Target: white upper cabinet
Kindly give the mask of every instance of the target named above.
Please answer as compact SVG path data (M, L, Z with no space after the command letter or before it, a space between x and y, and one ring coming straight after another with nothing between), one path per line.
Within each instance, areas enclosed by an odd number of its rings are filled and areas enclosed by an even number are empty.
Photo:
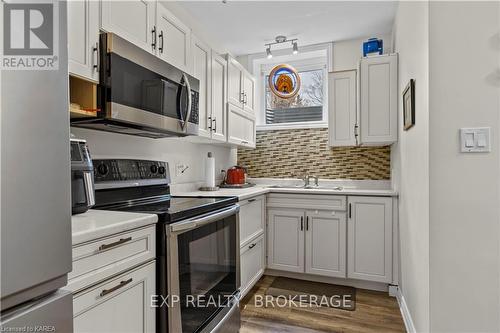
M306 273L334 277L346 278L346 216L344 212L325 211L311 210L306 212L306 226L305 271Z
M167 62L188 73L192 73L191 40L191 29L178 19L160 3L157 7L156 23L157 27L156 28L158 36L157 39L157 51L158 56Z
M114 33L142 48L150 52L156 53L157 37L157 32L155 28L156 12L157 2L153 0L141 0L111 1L101 1L101 29L105 31Z
M370 197L354 196L348 198L349 202L348 231L348 246L347 250L348 256L348 277L357 279L388 283L392 281L392 237L393 233L392 212L392 198L384 197Z
M242 75L243 97L243 106L244 110L252 114L254 114L255 97L255 80L250 74L245 71Z
M98 74L99 30L99 3L95 1L87 0L69 1L67 6L68 16L68 58L69 74L96 82L98 82L99 77Z
M295 272L304 272L304 210L282 209L268 209L268 268Z
M228 112L228 142L235 145L252 148L255 148L256 144L255 140L256 136L255 117L242 110L242 109L230 104L229 103Z
M228 102L234 105L243 108L244 93L244 89L242 83L243 67L232 57L228 55L227 57L228 75L227 84L228 82Z
M329 94L328 98L329 108L329 144L332 146L354 146L357 144L356 135L356 102L357 98L356 89L356 70L335 72L329 73L328 80Z
M212 69L211 56L211 51L210 47L197 38L194 34L192 36L193 71L193 76L197 78L200 82L199 89L199 135L205 137L211 137L211 99L212 91L211 86L212 78L211 67Z
M228 119L226 91L227 93L227 64L226 60L215 52L212 51L211 63L212 71L212 80L211 84L212 90L212 98L211 115L210 119L211 123L212 139L223 142L227 142L227 132L228 126L227 121Z
M398 102L397 89L397 82L398 76L397 72L398 62L397 54L363 58L360 64L360 143L364 145L388 145L397 141L397 106Z

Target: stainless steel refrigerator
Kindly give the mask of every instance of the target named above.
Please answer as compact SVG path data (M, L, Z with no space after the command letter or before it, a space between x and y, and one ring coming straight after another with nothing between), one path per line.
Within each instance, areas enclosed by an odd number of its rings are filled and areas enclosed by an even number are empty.
M1 75L1 109L0 113L1 139L1 207L0 233L1 241L1 278L0 282L1 300L1 312L0 325L2 331L43 331L72 332L72 294L62 289L67 283L67 273L71 271L71 217L68 92L67 27L66 2L60 1L58 5L58 21L59 39L59 70L2 70Z

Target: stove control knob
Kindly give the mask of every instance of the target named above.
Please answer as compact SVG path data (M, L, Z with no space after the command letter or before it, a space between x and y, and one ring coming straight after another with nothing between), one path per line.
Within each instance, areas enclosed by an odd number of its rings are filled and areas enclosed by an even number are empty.
M165 172L166 171L164 166L160 166L158 169L159 174L164 174Z
M152 164L154 165L151 165L150 169L151 173L155 174L156 172L157 174L158 168L156 164Z
M108 173L109 169L107 165L103 163L103 164L98 165L97 170L99 174L104 176Z

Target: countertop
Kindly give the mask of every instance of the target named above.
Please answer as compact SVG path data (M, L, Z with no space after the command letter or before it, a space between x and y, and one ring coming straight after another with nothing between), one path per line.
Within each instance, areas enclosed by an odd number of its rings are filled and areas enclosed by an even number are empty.
M74 245L129 230L156 223L158 220L158 216L154 214L150 214L123 212L99 210L90 210L81 214L73 215L71 220L72 228L72 244Z
M240 201L259 195L270 193L284 193L307 194L348 195L385 196L398 196L397 192L392 189L374 188L364 188L344 186L342 190L337 190L332 187L331 189L325 188L318 189L304 188L271 188L272 184L256 184L255 186L241 189L234 189L222 188L217 191L202 191L196 190L192 191L186 190L176 191L172 194L177 196L208 197L237 196Z

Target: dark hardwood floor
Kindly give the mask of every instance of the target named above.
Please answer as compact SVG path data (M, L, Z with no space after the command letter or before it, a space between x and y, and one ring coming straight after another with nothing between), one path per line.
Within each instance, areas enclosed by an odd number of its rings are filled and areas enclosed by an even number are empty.
M255 294L264 295L266 290L275 278L271 276L264 276L241 302L241 312L242 320L240 333L258 333L262 332L297 333L342 332L354 333L367 332L379 332L384 333L405 332L405 327L401 316L396 298L390 296L386 293L361 289L357 289L356 298L356 311L349 311L326 307L314 307L310 308L300 307L255 307Z

